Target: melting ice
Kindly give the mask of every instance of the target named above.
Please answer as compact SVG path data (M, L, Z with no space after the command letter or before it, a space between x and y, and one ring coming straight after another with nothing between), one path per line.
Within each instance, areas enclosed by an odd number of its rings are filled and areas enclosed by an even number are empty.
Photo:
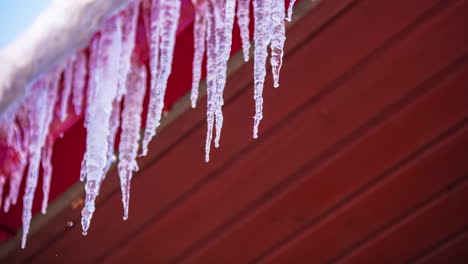
M0 167L0 206L8 213L10 206L16 204L24 172L27 166L25 193L23 199L23 234L22 245L24 249L32 215L32 206L41 166L43 171L43 192L42 213L46 213L52 174L52 159L54 138L51 124L57 119L63 122L71 115L85 114L85 126L87 130L86 151L83 158L80 179L85 182L86 195L81 221L84 235L88 231L95 208L95 200L99 193L100 186L112 164L118 158L117 168L121 184L124 219L128 219L131 181L134 172L138 170L137 157L141 139L141 155L147 155L148 145L160 124L168 80L172 70L172 62L182 0L151 0L151 12L139 12L141 1L135 0L117 15L107 20L91 41L89 49L76 52L62 65L57 66L49 73L44 74L28 87L28 93L19 104L6 113L0 121L0 139L9 159L14 161L10 171ZM194 27L194 51L192 75L191 104L194 108L197 103L204 59L206 55L207 117L207 130L204 160L209 161L211 145L219 146L223 121L224 92L227 76L227 65L231 51L233 26L236 16L242 43L244 61L248 61L251 47L249 27L252 5L254 29L253 35L254 51L254 93L255 108L253 138L257 138L260 122L263 117L263 90L265 81L267 57L270 56L274 87L278 87L285 39L285 20L291 20L293 0L286 10L284 0L192 0L195 12ZM147 15L142 21L149 21L149 67L139 60L136 51L136 40L139 17ZM150 81L148 110L142 138L140 138L141 118L148 77ZM119 146L115 147L119 128L121 132ZM9 191L3 200L3 190L7 183Z

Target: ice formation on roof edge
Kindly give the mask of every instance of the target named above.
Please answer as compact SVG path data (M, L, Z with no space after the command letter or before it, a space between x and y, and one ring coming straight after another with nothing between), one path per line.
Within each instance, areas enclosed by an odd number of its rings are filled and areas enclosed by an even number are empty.
M100 186L111 164L116 160L114 147L118 128L122 129L118 149L118 171L121 185L124 220L128 218L131 179L138 166L136 161L140 139L141 116L146 89L147 73L150 80L150 99L147 120L142 140L142 155L146 155L149 143L160 123L167 83L170 73L181 4L180 0L152 0L150 23L150 72L146 71L146 66L135 58L136 31L139 13L141 0L134 0L118 15L111 18L105 23L102 30L91 42L89 55L82 50L74 54L65 65L59 65L52 71L43 75L28 87L28 93L14 109L4 114L0 122L0 140L3 144L9 159L14 161L8 171L0 168L0 204L7 213L11 205L16 205L25 167L29 163L23 200L23 232L22 245L24 249L32 215L32 205L41 165L43 172L43 190L42 213L46 213L52 173L52 157L54 137L49 130L53 120L65 121L68 115L85 113L85 126L87 130L86 149L83 159L80 180L86 180L85 188L86 192L85 205L82 211L83 235L87 232L95 207L95 200L99 193ZM253 137L257 137L259 124L262 117L263 100L262 94L266 73L266 63L269 46L271 51L270 60L275 87L279 86L279 73L281 68L285 35L285 19L290 20L293 4L292 0L285 16L285 0L192 0L195 7L194 36L194 50L191 103L194 108L198 97L198 89L202 71L203 59L206 52L207 88L207 112L206 161L208 162L214 132L214 145L218 148L223 121L222 107L224 103L223 96L227 75L227 63L231 51L233 23L236 15L241 36L244 60L248 62L250 45L249 39L250 5L253 4L254 30L254 87L255 111ZM8 178L9 191L2 204L3 190Z

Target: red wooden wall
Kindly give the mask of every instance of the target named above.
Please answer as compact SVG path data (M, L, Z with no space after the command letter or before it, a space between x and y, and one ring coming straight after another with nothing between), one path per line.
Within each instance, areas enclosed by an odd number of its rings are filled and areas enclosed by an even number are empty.
M287 46L280 88L273 90L270 74L265 89L265 109L259 140L252 140L253 93L252 62L248 63L230 75L226 89L224 113L225 117L221 147L213 151L210 163L204 163L205 108L201 107L183 113L161 131L151 146L150 155L140 161L140 172L133 179L129 221L122 222L121 196L115 171L106 178L88 236L82 237L79 222L81 208L67 208L31 237L27 250L15 250L3 261L12 263L258 263L468 263L468 99L468 2L461 0L323 0L288 30ZM69 221L76 223L72 228L65 225Z

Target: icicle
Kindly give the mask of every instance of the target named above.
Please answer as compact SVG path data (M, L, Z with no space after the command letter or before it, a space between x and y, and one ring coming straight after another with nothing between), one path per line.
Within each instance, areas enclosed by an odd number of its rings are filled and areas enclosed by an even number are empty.
M0 175L0 207L1 209L3 198L4 187L5 185L6 179L4 175Z
M237 0L239 1L237 9L237 19L238 25L240 29L240 33L242 44L244 59L246 63L249 59L250 41L249 25L250 21L250 0Z
M274 82L274 86L276 89L279 85L279 79L280 71L282 64L283 51L285 39L285 21L284 23L285 11L284 9L285 5L285 0L273 0L272 7L271 6L272 14L272 24L273 30L271 42L270 46L271 52L270 62L272 67L272 73Z
M288 9L288 15L286 19L286 20L290 22L292 18L293 11L293 7L295 3L296 0L290 0L289 6Z
M42 160L41 162L43 170L43 197L41 210L42 214L46 214L47 210L49 197L52 174L53 167L51 162L53 150L53 142L49 142L43 147L42 152Z
M205 161L209 163L209 157L210 151L213 132L214 122L215 101L217 85L216 80L217 68L216 70L217 54L216 31L215 19L213 7L210 3L208 6L208 12L206 13L207 25L206 43L207 55L207 87L207 132L205 148Z
M137 20L139 13L139 7L138 2L132 2L126 12L123 18L123 22L122 47L122 53L120 59L120 65L118 85L119 88L117 98L119 100L121 100L122 96L126 94L127 90L125 89L127 88L126 84L127 76L131 71L131 58L135 45L137 24Z
M82 211L82 220L83 234L85 235L89 227L92 216L95 209L95 200L98 194L107 162L107 156L108 144L107 137L109 134L110 116L112 111L112 103L117 94L118 77L119 69L119 60L121 52L121 42L120 20L116 19L107 22L104 26L103 32L99 42L97 52L92 55L97 57L91 60L96 60L91 71L96 71L93 73L94 84L88 95L87 118L86 126L87 130L86 149L82 169L82 174L86 180L85 188L86 192L85 205Z
M228 39L226 33L226 7L222 1L214 1L214 13L216 29L216 36L217 54L218 54L216 62L216 92L214 97L215 115L215 147L219 147L219 143L223 121L222 105L224 104L223 99L223 93L226 82L226 69L227 67L226 52L228 45Z
M226 44L226 48L224 54L224 60L227 62L229 59L231 50L232 42L232 33L233 29L234 21L236 6L236 0L226 0L225 13L225 26Z
M86 64L86 60L87 60L85 52L79 52L77 56L76 60L74 64L73 93L73 97L72 99L75 113L79 116L82 112L82 108L84 91L86 83L85 83L87 71Z
M115 155L115 143L116 137L120 124L121 106L122 98L127 92L126 83L127 77L131 69L131 57L135 44L138 10L138 5L136 2L132 2L126 13L123 17L122 27L119 27L118 30L123 30L122 35L122 45L118 78L118 89L116 98L114 99L111 116L108 139L108 143L107 164L104 171L104 176L106 175L112 165L117 159Z
M88 84L87 102L86 107L86 112L84 120L84 127L87 128L89 124L89 120L93 115L94 108L93 107L93 102L95 101L96 93L96 86L98 81L97 74L99 70L98 59L100 55L99 47L101 38L100 35L92 40L91 47L91 51L89 61L89 66L88 71L89 75ZM80 181L84 181L86 177L88 155L88 151L85 151L83 159L81 165L80 177Z
M223 96L226 83L227 73L227 61L229 60L232 43L232 33L235 11L235 0L227 0L224 5L223 1L218 1L218 6L215 10L215 19L217 26L217 36L218 54L224 55L220 58L218 58L217 67L217 85L216 108L215 113L216 123L215 121L216 134L214 143L215 147L219 147L219 143L223 124L223 118L222 107L224 104Z
M151 38L150 45L150 94L147 117L144 136L142 144L142 152L140 156L144 156L147 155L149 142L155 134L157 125L156 121L157 111L157 96L158 91L156 88L159 79L160 69L159 55L160 45L161 18L160 7L160 0L153 0L152 3L151 12L150 16L151 16L150 34Z
M138 150L139 135L141 124L142 105L145 96L146 84L146 70L145 65L140 65L135 63L133 66L133 72L128 76L127 83L128 92L124 100L124 109L122 115L122 128L121 141L119 147L119 163L118 168L121 185L123 208L124 206L124 214L123 219L126 220L128 219L130 192L130 184L133 172L138 170L136 159Z
M192 1L194 4L195 11L194 32L194 53L192 73L193 75L192 79L191 100L191 104L192 108L195 108L198 97L199 89L199 85L201 77L201 72L202 63L205 51L206 22L205 15L207 5L206 1L202 1L198 3Z
M266 69L265 65L268 54L267 49L271 39L271 23L270 16L271 0L254 0L254 21L255 25L254 34L255 49L254 56L254 88L255 110L254 122L253 137L258 138L258 129L260 122L263 117L263 90L266 73Z
M37 185L41 155L41 150L45 143L46 139L53 116L54 108L57 100L58 84L60 73L58 69L53 72L51 77L46 80L39 80L30 91L31 95L27 103L33 107L30 110L30 130L29 161L29 167L26 182L25 193L23 197L23 233L21 247L25 248L27 236L29 232L30 223L32 216L32 206L35 192Z
M151 30L151 74L151 86L150 101L147 118L145 132L142 147L142 156L147 155L148 146L149 142L156 133L156 130L160 123L163 107L164 109L164 100L168 78L171 72L176 33L179 20L180 12L181 0L154 0L152 9ZM157 48L160 51L156 52Z
M114 153L115 147L115 143L116 137L120 124L121 104L121 100L120 100L116 97L112 105L112 109L110 117L109 128L109 132L107 136L108 146L108 148L106 158L107 162L105 167L104 169L104 173L103 177L105 177L111 166L116 160L116 157Z
M62 122L64 121L67 116L68 112L68 110L69 100L72 88L73 77L74 57L72 57L67 63L64 71L64 75L63 90L61 96L61 101L59 111L59 117Z

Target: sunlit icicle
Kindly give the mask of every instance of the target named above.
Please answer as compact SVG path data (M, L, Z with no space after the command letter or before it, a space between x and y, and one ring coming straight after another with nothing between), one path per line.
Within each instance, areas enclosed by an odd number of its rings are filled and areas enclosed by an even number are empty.
M36 82L36 83L29 92L31 96L28 99L27 104L31 105L30 114L30 128L31 132L30 137L29 154L29 165L26 182L25 192L23 198L23 214L22 218L23 222L23 233L21 247L25 248L27 236L29 232L30 223L32 216L32 206L39 174L39 168L41 157L41 151L46 141L51 121L52 121L54 110L58 95L58 85L60 74L60 70L56 68L50 76L42 77L45 78Z
M127 82L127 88L128 92L124 99L124 108L122 114L122 130L121 139L119 147L119 161L118 168L121 185L123 208L124 206L124 214L123 219L128 220L130 192L130 185L133 172L138 170L138 166L136 160L139 145L141 121L141 116L143 108L143 101L145 96L146 86L146 76L147 74L145 65L142 65L135 63L132 68L132 72L128 75Z
M88 83L88 87L86 104L84 122L84 127L87 128L89 123L89 120L93 115L94 108L92 104L95 101L97 88L96 87L98 80L97 76L98 70L98 59L100 55L100 51L99 48L101 40L100 36L93 38L91 44L89 62L88 72L89 76ZM85 151L83 159L81 164L80 177L80 181L84 181L86 178L88 155L88 151Z
M86 179L85 190L86 190L85 203L82 213L82 218L81 222L83 230L83 235L86 235L95 207L95 200L99 192L107 162L107 156L108 144L107 137L109 134L110 116L112 111L112 105L117 93L119 67L122 39L120 28L121 19L116 19L108 21L104 25L102 35L98 47L96 63L95 68L89 69L95 72L95 87L90 91L91 95L87 107L87 125L86 152L84 158L84 165L82 169Z
M153 51L151 55L151 60L159 59L156 65L156 70L153 66L154 62L151 63L152 79L150 97L150 101L147 118L144 137L142 147L142 156L146 155L149 142L156 133L156 129L159 127L162 113L164 106L164 100L168 79L171 72L176 35L180 14L181 0L154 0L153 4L158 1L160 6L152 7L152 12L158 12L157 7L159 10L159 16L155 15L151 22L152 31L155 23L159 23L160 25L155 32L151 32L152 37L150 50L155 50L159 44L159 55ZM160 39L156 44L153 38L158 38L158 34ZM157 80L152 80L156 74Z
M1 208L3 200L3 196L4 188L6 181L6 177L4 175L0 175L0 208Z
M244 59L246 63L249 59L250 41L249 25L250 21L250 0L238 0L237 13L237 22L240 29L240 33L242 44Z
M213 8L213 6L209 3L206 15L207 23L206 46L207 52L207 75L206 79L207 83L207 131L205 147L205 161L209 163L210 152L213 133L214 123L215 122L214 115L216 105L215 104L216 91L217 87L216 78L217 70L216 66L217 60L217 54L216 31L215 18Z
M117 159L115 155L115 144L117 132L120 126L121 110L121 106L122 98L127 92L126 80L131 68L131 56L134 49L135 43L136 32L138 12L138 2L132 2L124 15L117 19L122 19L122 27L117 28L122 31L122 43L120 61L118 79L118 86L117 95L113 102L108 138L107 164L104 170L104 177L105 177L111 166Z
M228 0L222 5L218 4L219 12L218 14L215 8L215 17L219 14L219 19L216 19L217 26L220 30L224 30L224 34L217 31L218 40L216 41L219 48L218 54L222 54L222 57L218 58L217 89L216 109L215 113L216 123L215 121L216 134L214 142L215 147L219 147L219 143L223 124L223 119L222 107L224 104L224 98L223 98L227 75L227 61L229 60L232 43L232 32L234 21L236 1L234 0ZM218 23L222 21L225 23Z
M139 13L139 2L135 1L130 3L130 4L122 18L123 19L122 28L122 50L120 60L120 64L118 86L118 90L117 99L120 100L126 93L126 84L127 76L131 70L131 58L135 45L137 24L137 20Z
M217 52L216 61L216 90L214 98L215 128L215 138L214 143L215 147L219 147L219 143L223 121L222 105L224 104L223 99L223 93L226 82L226 72L227 66L226 51L229 45L228 40L226 26L226 6L224 1L218 0L219 1L213 0L214 12L214 20L216 28L216 54Z
M86 68L87 58L85 52L78 52L74 66L73 91L73 95L72 99L74 107L74 112L79 116L82 112L82 108L86 82L87 66Z
M42 214L46 214L47 210L50 191L50 187L52 178L52 171L53 169L51 159L52 159L53 147L53 142L47 142L45 146L42 148L41 165L42 163L43 173L43 197L41 210Z
M232 33L233 29L234 21L236 6L236 0L226 0L225 11L225 26L226 44L226 48L224 54L224 58L226 62L229 59L231 50L232 42Z
M149 49L150 57L150 90L148 110L143 141L142 142L142 149L141 156L147 155L149 143L156 132L157 125L156 120L157 113L158 91L156 87L159 80L160 72L159 52L160 48L161 15L160 8L160 0L152 0L150 16L150 45Z
M202 71L201 69L205 50L206 23L206 14L207 1L201 1L197 3L192 0L195 9L194 32L194 52L192 72L191 104L192 108L195 108L198 97L200 80Z
M273 0L271 10L272 10L271 19L272 26L273 30L272 35L271 42L270 46L271 52L270 62L272 67L272 72L274 83L275 88L279 86L279 79L282 63L284 44L286 38L285 35L285 24L284 20L285 14L285 0Z
M293 12L293 7L295 3L296 0L290 0L289 6L287 11L288 15L287 14L286 20L290 22L292 18Z
M255 44L254 59L254 89L255 111L254 122L253 137L258 138L258 128L263 116L263 91L266 73L266 62L268 54L267 48L271 40L271 34L272 32L270 14L271 16L271 0L253 0L254 10L254 40Z
M118 130L120 126L121 104L121 98L119 101L118 94L113 101L109 124L108 134L107 136L108 146L106 158L107 162L104 170L103 179L104 179L109 170L112 165L117 159L115 155L115 145L116 137Z
M61 96L60 109L59 107L58 115L61 121L63 122L67 116L68 113L69 101L72 90L73 79L74 61L75 60L74 55L66 64L64 71L64 75L63 88Z

